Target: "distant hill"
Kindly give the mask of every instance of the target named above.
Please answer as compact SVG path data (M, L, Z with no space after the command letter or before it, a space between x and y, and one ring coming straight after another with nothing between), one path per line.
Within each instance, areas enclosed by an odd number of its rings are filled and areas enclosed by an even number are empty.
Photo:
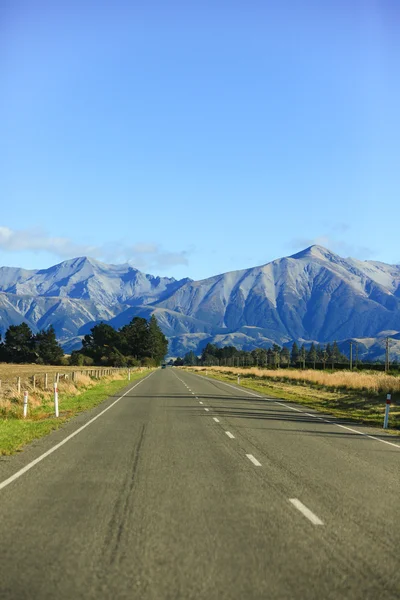
M357 338L366 350L365 356L381 357L382 338L388 330L398 341L392 343L394 356L400 350L400 266L342 257L320 246L312 246L295 255L275 260L265 265L222 274L200 281L182 280L145 274L128 265L109 265L84 257L66 261L44 270L31 271L6 267L0 268L0 330L3 334L9 325L26 321L34 331L52 324L67 351L79 347L81 336L102 319L118 328L138 315L147 317L155 313L161 327L170 340L170 353L176 355L191 350L199 352L206 343L232 344L239 348L250 349L262 345L289 343L293 340L326 343L334 340L343 341Z

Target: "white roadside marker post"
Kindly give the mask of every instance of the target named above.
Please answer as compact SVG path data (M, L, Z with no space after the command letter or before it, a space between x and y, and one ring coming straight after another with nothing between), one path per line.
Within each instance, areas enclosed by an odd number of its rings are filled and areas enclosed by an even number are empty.
M131 379L131 372L129 368L128 370L128 381L132 380Z
M54 385L54 401L55 415L58 419L59 415L58 394L58 389L57 382L55 382Z
M24 392L23 405L23 417L26 418L28 410L28 391L26 391Z
M386 405L385 410L384 423L383 428L386 429L388 428L389 413L390 409L391 399L391 394L387 394Z
M238 375L237 378L237 382L240 386L240 375Z

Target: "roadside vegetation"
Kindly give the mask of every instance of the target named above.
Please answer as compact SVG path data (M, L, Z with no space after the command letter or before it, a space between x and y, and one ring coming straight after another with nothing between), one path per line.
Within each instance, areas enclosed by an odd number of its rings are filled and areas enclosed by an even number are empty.
M336 371L336 372L293 369L269 369L208 366L209 367L186 367L189 371L237 384L237 377L240 376L240 385L259 392L265 395L292 401L340 418L370 425L382 427L386 400L386 394L391 393L392 401L389 424L392 431L400 434L400 377L389 374L377 372Z
M54 392L51 388L46 390L36 385L34 389L31 385L24 385L23 389L29 392L28 411L27 417L23 419L23 396L15 386L8 389L7 393L0 396L0 455L7 455L17 452L26 444L45 435L61 426L72 417L80 412L91 409L109 397L115 394L128 384L128 369L109 369L102 371L93 371L91 375L83 371L75 371L74 381L71 377L61 377L58 384L59 396L59 418L54 417ZM130 372L130 381L144 377L151 372L146 368L138 368ZM4 367L0 365L0 372L4 373Z
M51 326L34 334L26 323L10 326L5 333L4 340L0 342L0 363L26 364L31 363L36 365L125 367L134 366L158 366L166 355L168 347L168 341L158 325L156 317L152 316L149 320L139 317L134 317L131 322L117 330L108 324L100 323L94 326L82 340L82 347L67 357L55 336L55 329Z
M349 357L341 351L337 342L329 343L325 345L311 343L306 346L305 342L299 347L296 342L292 342L291 351L288 346L281 347L275 343L268 348L256 348L250 351L239 350L234 346L224 346L220 347L210 343L205 346L199 357L192 351L187 352L183 357L177 357L174 361L174 366L213 366L238 367L256 367L274 369L284 368L324 370L352 370L353 367L359 370L388 371L387 366L390 365L390 369L393 374L400 374L400 366L396 357L391 361L387 355L388 365L381 361L376 361L372 363L367 363L360 359L358 354L358 343L350 340L346 343L342 342L341 346L346 348L349 352Z
M117 392L130 381L144 376L161 363L167 351L168 343L155 318L146 319L134 317L130 323L117 330L107 324L102 323L95 325L82 341L82 348L69 356L65 356L52 327L34 334L26 323L9 327L0 346L0 454L12 454L29 442L58 428L68 419L80 412L92 408ZM59 417L55 417L54 398L54 386L56 382L58 390ZM28 395L28 411L24 417L24 394Z

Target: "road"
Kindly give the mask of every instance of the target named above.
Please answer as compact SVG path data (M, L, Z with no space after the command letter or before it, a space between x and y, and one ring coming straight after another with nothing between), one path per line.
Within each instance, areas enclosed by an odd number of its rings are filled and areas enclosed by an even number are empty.
M178 369L161 369L90 411L70 421L65 427L27 447L21 454L0 460L0 596L1 600L127 599L134 600L227 599L400 599L400 445L394 437L358 435L357 431L375 435L376 431L344 424L289 403L277 401Z

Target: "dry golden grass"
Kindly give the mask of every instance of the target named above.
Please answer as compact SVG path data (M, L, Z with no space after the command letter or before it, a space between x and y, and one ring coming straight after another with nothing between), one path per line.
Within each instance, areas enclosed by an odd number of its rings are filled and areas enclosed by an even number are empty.
M392 404L389 421L390 433L394 433L400 430L400 399L399 388L400 378L374 372L364 373L346 372L326 373L319 371L307 371L282 369L278 370L248 369L221 367L185 367L189 370L194 370L213 378L237 384L237 374L241 375L240 385L258 392L268 397L282 398L346 420L378 427L382 427L385 408L385 397L387 392L392 394Z
M75 371L89 370L99 368L97 367L89 367L67 366L55 366L31 364L14 364L0 363L0 380L7 380L18 377L30 377L36 374L37 375L48 373L67 373Z
M249 376L266 379L279 382L290 382L308 385L321 386L331 390L355 390L364 391L371 394L388 393L396 394L400 393L400 378L392 375L388 375L382 372L364 372L344 371L329 372L313 370L285 369L270 370L254 368L207 367L207 370L223 373L240 374L244 376ZM205 370L205 367L191 367L191 369L198 370Z
M28 391L29 404L30 410L35 409L35 418L41 418L41 411L39 407L43 407L43 413L47 413L47 405L53 401L54 391L53 384L58 372L60 376L58 386L60 395L67 396L78 396L85 390L89 389L98 383L98 379L90 376L90 371L95 372L99 368L85 369L74 367L54 367L34 365L0 365L3 367L2 374L0 393L0 418L21 418L23 409L23 392ZM101 381L105 383L115 380L126 378L127 369L114 369L108 374L101 377ZM44 374L48 372L48 382L47 389L44 388ZM21 393L18 392L17 383L17 377L21 377ZM36 375L35 385L33 385L32 375ZM76 373L73 381L72 372Z
M59 373L59 381L72 378L72 374L77 373L81 377L85 373L89 374L102 369L110 369L107 367L89 367L67 366L56 366L29 364L12 364L0 363L0 398L8 390L16 389L18 377L21 379L21 389L29 389L33 384L33 378L35 375L35 386L43 389L45 384L45 375L47 374L48 387L51 387Z

